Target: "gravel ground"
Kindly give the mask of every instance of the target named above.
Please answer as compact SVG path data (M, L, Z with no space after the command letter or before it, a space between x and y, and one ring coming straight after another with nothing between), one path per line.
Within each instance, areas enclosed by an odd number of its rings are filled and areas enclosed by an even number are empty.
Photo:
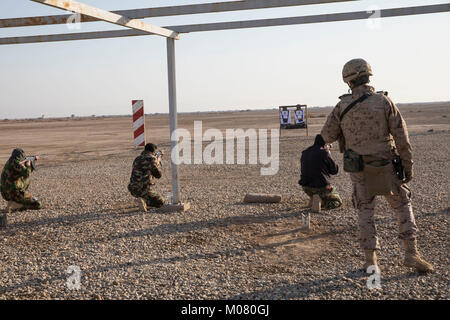
M435 266L436 273L422 277L412 270L402 266L403 254L398 241L395 215L384 199L379 198L376 209L376 221L382 249L378 254L381 271L381 289L369 290L366 285L368 276L360 271L363 257L357 241L357 216L351 205L351 185L348 175L342 171L333 181L344 200L344 206L340 209L313 214L311 230L301 229L300 214L309 212L306 206L307 199L297 184L300 151L312 143L313 137L281 137L280 142L280 170L276 176L260 176L260 165L182 165L180 169L183 200L191 203L192 209L183 213L165 213L155 210L140 213L126 188L135 151L86 161L44 164L33 174L31 192L44 202L44 209L36 212L30 210L9 215L9 229L0 230L0 299L449 299L449 190L449 151L450 131L414 133L410 137L414 149L415 177L411 184L414 211L419 230L419 247L423 256ZM284 199L278 204L245 204L241 202L246 192L282 193ZM71 264L81 268L81 289L69 290L66 284L68 276L66 270ZM157 186L164 195L170 190L170 166L165 160L164 175ZM333 156L341 166L343 156L333 149ZM0 206L5 207L5 202L1 199Z

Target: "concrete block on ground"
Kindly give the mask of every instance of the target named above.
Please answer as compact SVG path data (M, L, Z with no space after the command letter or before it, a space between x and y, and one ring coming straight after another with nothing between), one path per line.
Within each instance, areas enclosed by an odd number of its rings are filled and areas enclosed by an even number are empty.
M282 197L281 194L258 194L254 193L256 194L246 194L244 198L243 202L248 203L277 203L281 202Z
M178 204L169 204L162 206L164 207L159 208L159 211L167 213L172 212L182 212L187 211L189 210L191 206L190 203L180 203Z

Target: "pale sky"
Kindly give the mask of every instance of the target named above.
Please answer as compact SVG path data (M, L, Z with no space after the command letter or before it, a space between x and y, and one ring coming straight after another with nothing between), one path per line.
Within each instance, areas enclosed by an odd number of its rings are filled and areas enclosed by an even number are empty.
M348 91L341 77L342 65L352 58L361 57L371 63L374 73L372 84L379 90L386 90L396 103L439 101L449 101L450 47L450 13L433 14L381 19L378 28L370 28L366 20L182 34L176 45L177 90L178 112L272 108L282 105L306 104L310 106L330 106L336 104L340 95ZM131 114L131 100L144 99L145 113L168 112L166 39L157 35L125 38L0 46L0 118L57 117L75 115ZM445 3L449 1L427 0L379 0L258 10L145 19L146 22L161 26L296 16L341 12L372 10L374 5L383 8L388 8ZM0 29L0 37L121 29L121 27L101 22L83 24L81 30L71 31L65 25ZM0 19L7 18L67 13L27 0L0 0ZM129 9L221 1L80 0L85 3L107 10Z

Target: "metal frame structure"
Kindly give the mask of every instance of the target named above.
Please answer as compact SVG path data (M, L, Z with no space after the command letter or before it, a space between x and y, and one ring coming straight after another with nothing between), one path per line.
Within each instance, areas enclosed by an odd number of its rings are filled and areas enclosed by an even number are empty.
M249 0L243 1L234 1L199 4L175 6L150 8L128 10L116 11L111 12L134 19L139 19L156 17L195 14L247 10L273 8L278 7L284 7L338 2L342 2L357 1L357 0L268 0ZM8 19L0 19L0 28L59 24L65 24L72 15L54 15L52 16L44 16ZM82 16L80 22L86 22L99 21L95 17Z
M370 19L374 12L362 11L294 17L241 21L185 25L167 26L165 28L172 30L181 34L184 33L238 29L306 24ZM140 30L116 30L112 31L88 32L31 36L0 38L0 45L20 44L63 41L98 39L137 36L148 36L148 33ZM450 11L450 3L445 4L410 7L385 9L380 10L380 18L437 13ZM61 24L62 17L67 20L71 16L63 15L57 18L54 18L59 16L0 19L0 28L43 25L45 20L49 20L51 24ZM313 1L297 1L299 3L308 4ZM343 1L356 1L354 0L340 0ZM236 1L244 3L248 1ZM266 0L257 0L263 2ZM335 1L326 1L329 2L337 2ZM280 3L285 2L280 0ZM244 10L244 5L241 10Z
M175 40L180 38L179 34L193 32L277 26L368 19L372 17L373 11L364 11L269 19L227 22L161 27L154 26L138 20L142 18L233 11L285 7L359 1L357 0L253 0L222 2L164 7L115 11L111 12L103 10L70 0L30 0L32 1L71 11L80 14L80 22L103 21L120 25L130 29L126 30L60 34L17 37L0 38L0 45L4 45L61 41L96 39L151 35L159 35L167 38L167 51L170 123L171 139L171 150L175 147L178 138L174 136L177 126L176 75L175 70ZM67 23L71 15L58 15L4 19L0 19L0 28L63 24ZM444 4L407 7L380 10L380 18L446 12L450 12L450 3ZM180 203L178 168L172 157L172 181L173 203Z
M73 0L30 0L32 1L44 4L53 7L74 12L80 14L122 26L131 28L137 30L143 31L147 33L154 34L172 38L179 39L179 35L174 31L159 27L147 24L147 23L118 14L96 8Z

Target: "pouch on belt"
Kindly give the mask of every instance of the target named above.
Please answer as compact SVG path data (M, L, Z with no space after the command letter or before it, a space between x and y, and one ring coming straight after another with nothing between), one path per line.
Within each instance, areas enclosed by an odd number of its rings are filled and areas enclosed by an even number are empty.
M378 195L392 195L392 188L393 166L390 160L379 160L365 163L363 171L365 183L366 194L368 198Z
M362 156L350 149L349 149L344 152L343 164L344 162L344 171L349 172L359 172L363 171L364 164L363 161Z

